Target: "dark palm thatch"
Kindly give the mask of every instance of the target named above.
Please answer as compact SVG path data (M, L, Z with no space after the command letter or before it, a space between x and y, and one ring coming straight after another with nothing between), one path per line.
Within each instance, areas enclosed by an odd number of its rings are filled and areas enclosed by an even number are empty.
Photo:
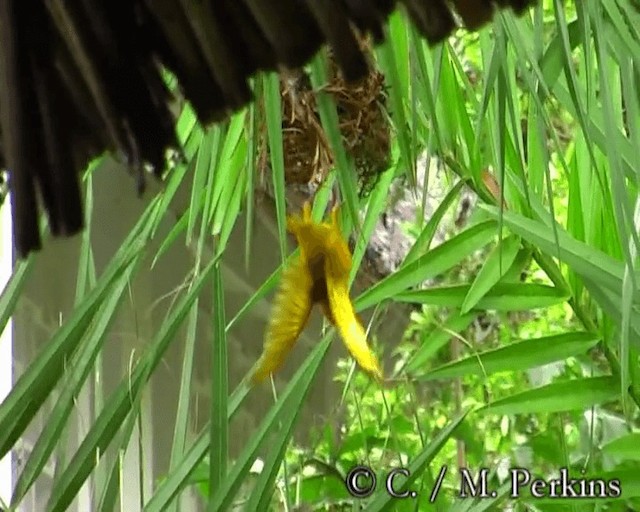
M21 257L41 246L38 224L39 200L44 206L53 236L74 234L82 229L82 204L77 175L91 158L108 149L117 153L138 173L140 190L144 185L142 170L148 163L158 175L164 167L164 149L175 145L174 120L169 108L171 96L161 76L162 66L176 74L185 97L191 102L202 124L221 120L253 99L247 79L259 70L302 67L324 43L328 43L345 79L351 82L365 76L368 67L353 30L371 34L376 42L382 41L384 23L396 4L394 0L115 0L0 0L0 166L8 170L13 212L15 248ZM429 43L436 43L447 37L456 26L454 10L468 29L476 29L490 20L495 6L520 12L535 0L401 0L410 18Z

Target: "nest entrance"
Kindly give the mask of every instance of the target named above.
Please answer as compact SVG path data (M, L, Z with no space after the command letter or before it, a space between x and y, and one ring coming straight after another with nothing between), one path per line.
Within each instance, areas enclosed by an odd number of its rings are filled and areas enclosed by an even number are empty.
M336 64L330 56L329 79L324 89L334 97L344 146L348 156L352 159L357 178L360 196L366 196L371 191L381 173L387 169L390 163L390 125L385 109L386 100L383 74L374 69L363 79L355 83L346 82L341 75ZM314 92L307 75L301 74L282 76L280 82L285 179L286 185L320 185L334 166L334 156L321 123ZM266 127L261 130L261 148L258 168L264 175L270 171Z

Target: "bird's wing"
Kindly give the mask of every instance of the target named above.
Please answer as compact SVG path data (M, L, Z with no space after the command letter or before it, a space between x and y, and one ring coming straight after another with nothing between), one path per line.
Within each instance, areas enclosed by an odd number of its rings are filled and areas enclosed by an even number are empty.
M379 380L384 380L377 358L367 344L366 331L356 315L348 293L347 281L343 279L337 279L327 272L327 291L330 307L334 320L342 339L348 350L361 368Z
M312 284L312 279L304 259L299 258L284 270L279 289L272 309L270 321L266 331L263 352L261 357L257 363L251 381L255 384L260 382L280 368L307 323L312 306L311 294Z

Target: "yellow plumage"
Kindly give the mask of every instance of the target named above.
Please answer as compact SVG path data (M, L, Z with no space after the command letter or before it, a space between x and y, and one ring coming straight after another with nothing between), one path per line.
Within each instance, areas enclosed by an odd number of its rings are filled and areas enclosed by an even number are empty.
M312 305L310 292L312 285L311 277L306 270L302 260L298 259L283 272L281 283L275 301L265 338L263 353L258 363L252 379L254 383L260 382L279 369L303 330L309 317Z
M263 353L256 366L252 379L255 384L279 369L307 323L313 304L319 303L327 319L336 326L348 350L362 369L379 380L383 379L377 358L368 347L364 328L357 317L349 296L348 283L352 260L350 251L340 232L336 209L331 210L331 222L317 223L312 222L310 203L305 203L301 216L290 216L287 221L287 228L296 238L300 247L300 257L285 270L272 312L271 319L266 332Z
M364 328L358 319L352 306L347 289L338 283L332 283L328 281L328 291L330 307L335 319L335 324L347 349L361 368L376 378L381 381L383 378L378 361L375 355L368 346L366 338L366 333Z

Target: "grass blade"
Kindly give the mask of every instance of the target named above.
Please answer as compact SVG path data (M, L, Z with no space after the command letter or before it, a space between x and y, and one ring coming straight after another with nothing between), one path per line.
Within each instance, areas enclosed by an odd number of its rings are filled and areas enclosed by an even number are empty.
M210 464L209 487L213 496L218 491L227 473L228 451L228 422L227 418L228 402L228 365L224 294L220 263L214 265L213 275L214 309L214 320L213 327L214 337L212 355L211 398L211 409L212 413L210 431L210 449L209 456ZM216 511L212 508L210 503L209 511Z
M59 329L40 354L29 366L17 381L9 394L0 405L0 458L4 456L22 433L65 371L65 363L77 348L104 298L114 285L114 283L133 259L143 253L149 234L148 218L155 212L158 201L153 201L149 206L107 267L94 289L90 292L79 306L75 308L69 320Z
M163 324L142 358L134 368L129 378L122 381L109 400L70 462L54 486L47 509L53 512L66 510L80 488L111 442L136 402L155 368L161 360L166 350L172 341L176 332L207 279L209 279L217 259L213 259L194 282L190 290L182 299Z
M551 286L521 283L499 283L486 294L478 303L474 309L479 310L514 311L523 311L543 308L563 303L569 298L569 294ZM422 290L409 291L398 294L394 297L396 301L444 307L459 308L470 289L469 285L456 285L430 288Z
M223 511L228 509L255 459L259 448L281 421L284 426L290 421L295 421L294 417L302 402L325 354L328 349L331 340L331 336L326 336L316 346L296 373L283 392L274 406L269 411L237 460L231 469L221 488L209 506L216 510ZM280 442L286 442L285 437L280 437ZM273 463L277 460L277 456L272 459ZM289 411L289 418L284 414ZM266 485L262 487L266 489Z
M474 280L465 298L461 307L461 312L465 313L471 310L501 278L511 266L514 262L520 248L520 238L515 236L510 236L502 241L492 252L488 257Z
M285 179L282 128L282 112L279 74L272 73L263 77L264 103L272 177L274 188L278 229L282 261L284 261L287 253L286 220Z
M524 340L480 353L471 355L462 359L448 363L427 372L417 378L423 380L448 379L474 374L484 376L499 372L514 371L521 371L540 366L556 361L560 361L572 356L583 355L600 341L600 336L585 332L569 332L566 333Z
M74 358L62 389L51 412L48 416L47 427L39 436L21 472L15 487L12 499L12 504L17 505L37 479L56 446L63 431L68 422L70 413L75 404L75 400L93 367L96 358L103 345L108 328L121 301L122 296L132 276L137 261L133 260L123 272L110 293L97 312L96 319L89 327L79 351Z
M461 314L454 311L447 320L444 325L436 327L432 333L425 339L420 348L416 351L408 362L406 368L407 372L412 373L424 366L428 360L432 357L457 333L467 328L476 316L475 314Z
M463 259L491 241L496 233L496 224L492 221L487 221L476 225L466 230L407 265L380 281L360 295L355 301L356 309L362 310L388 299L412 286L418 285L431 278L435 277L453 267Z
M478 410L477 412L501 415L532 414L587 410L591 406L613 401L619 397L619 387L617 378L607 376L577 379L553 383L545 386L528 390L496 401Z

